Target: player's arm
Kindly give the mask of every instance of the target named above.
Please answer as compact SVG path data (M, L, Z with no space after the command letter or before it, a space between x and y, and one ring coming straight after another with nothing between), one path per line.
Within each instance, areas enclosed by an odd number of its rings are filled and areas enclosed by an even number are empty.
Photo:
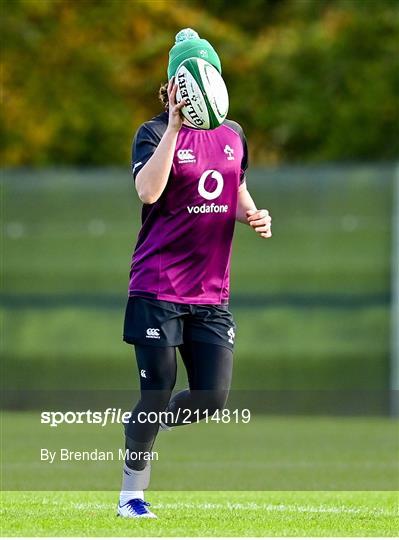
M248 166L248 151L246 138L241 127L237 124L239 133L243 147L243 154L241 164L240 185L238 189L238 199L236 216L237 221L247 224L251 227L263 238L269 238L272 236L271 229L271 217L268 211L264 209L258 210L255 203L250 194L247 188L246 179L246 173Z
M158 200L165 188L171 171L177 139L183 120L180 111L185 104L185 99L176 105L176 96L177 86L174 82L174 79L170 79L168 87L169 105L169 116L168 125L156 149L149 160L145 164L138 173L135 180L135 184L138 195L141 201L146 204L153 204Z
M269 238L272 236L271 227L271 217L267 209L262 209L258 210L247 188L245 180L240 186L238 192L238 198L236 218L239 222L247 224L253 228L262 238Z

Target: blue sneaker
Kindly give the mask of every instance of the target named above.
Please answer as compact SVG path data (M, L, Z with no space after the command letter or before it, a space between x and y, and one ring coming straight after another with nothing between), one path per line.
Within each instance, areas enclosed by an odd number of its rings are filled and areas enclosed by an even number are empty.
M147 509L150 505L149 503L144 501L143 499L136 498L130 500L125 504L121 506L118 503L118 511L117 516L129 518L157 518L157 516Z

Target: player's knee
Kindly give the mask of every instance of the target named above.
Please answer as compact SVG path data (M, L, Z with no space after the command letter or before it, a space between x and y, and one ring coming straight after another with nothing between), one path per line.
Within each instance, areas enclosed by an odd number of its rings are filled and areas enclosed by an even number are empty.
M206 401L206 408L209 415L214 414L215 412L224 408L227 401L228 391L209 391Z
M164 411L166 408L170 400L172 391L171 389L164 389L160 390L146 390L142 391L141 396L141 408L146 410L155 411Z
M142 390L167 391L173 390L176 379L176 365L175 352L173 348L136 347L136 355L140 380L140 385Z
M167 369L163 369L159 366L155 366L150 369L140 369L140 378L141 388L146 391L171 392L174 388L176 377L175 372Z

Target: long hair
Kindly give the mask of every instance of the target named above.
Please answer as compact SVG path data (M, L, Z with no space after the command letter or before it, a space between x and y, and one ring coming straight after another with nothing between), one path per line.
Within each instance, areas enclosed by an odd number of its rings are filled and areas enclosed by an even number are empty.
M163 105L165 110L168 110L169 104L168 94L167 93L168 83L165 83L160 86L158 94L159 99Z

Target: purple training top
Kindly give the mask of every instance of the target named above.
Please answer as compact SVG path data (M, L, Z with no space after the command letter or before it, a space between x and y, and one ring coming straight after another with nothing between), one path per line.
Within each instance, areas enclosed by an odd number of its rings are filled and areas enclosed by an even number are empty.
M167 186L157 202L150 205L144 204L142 211L142 225L132 260L129 288L129 296L144 296L178 303L199 304L218 304L227 303L229 296L229 283L231 248L236 216L238 187L244 181L247 164L247 146L241 127L233 121L227 120L215 130L200 130L183 125L178 136L173 164ZM132 170L134 178L153 154L167 126L168 116L166 112L139 127L133 142L132 157Z

